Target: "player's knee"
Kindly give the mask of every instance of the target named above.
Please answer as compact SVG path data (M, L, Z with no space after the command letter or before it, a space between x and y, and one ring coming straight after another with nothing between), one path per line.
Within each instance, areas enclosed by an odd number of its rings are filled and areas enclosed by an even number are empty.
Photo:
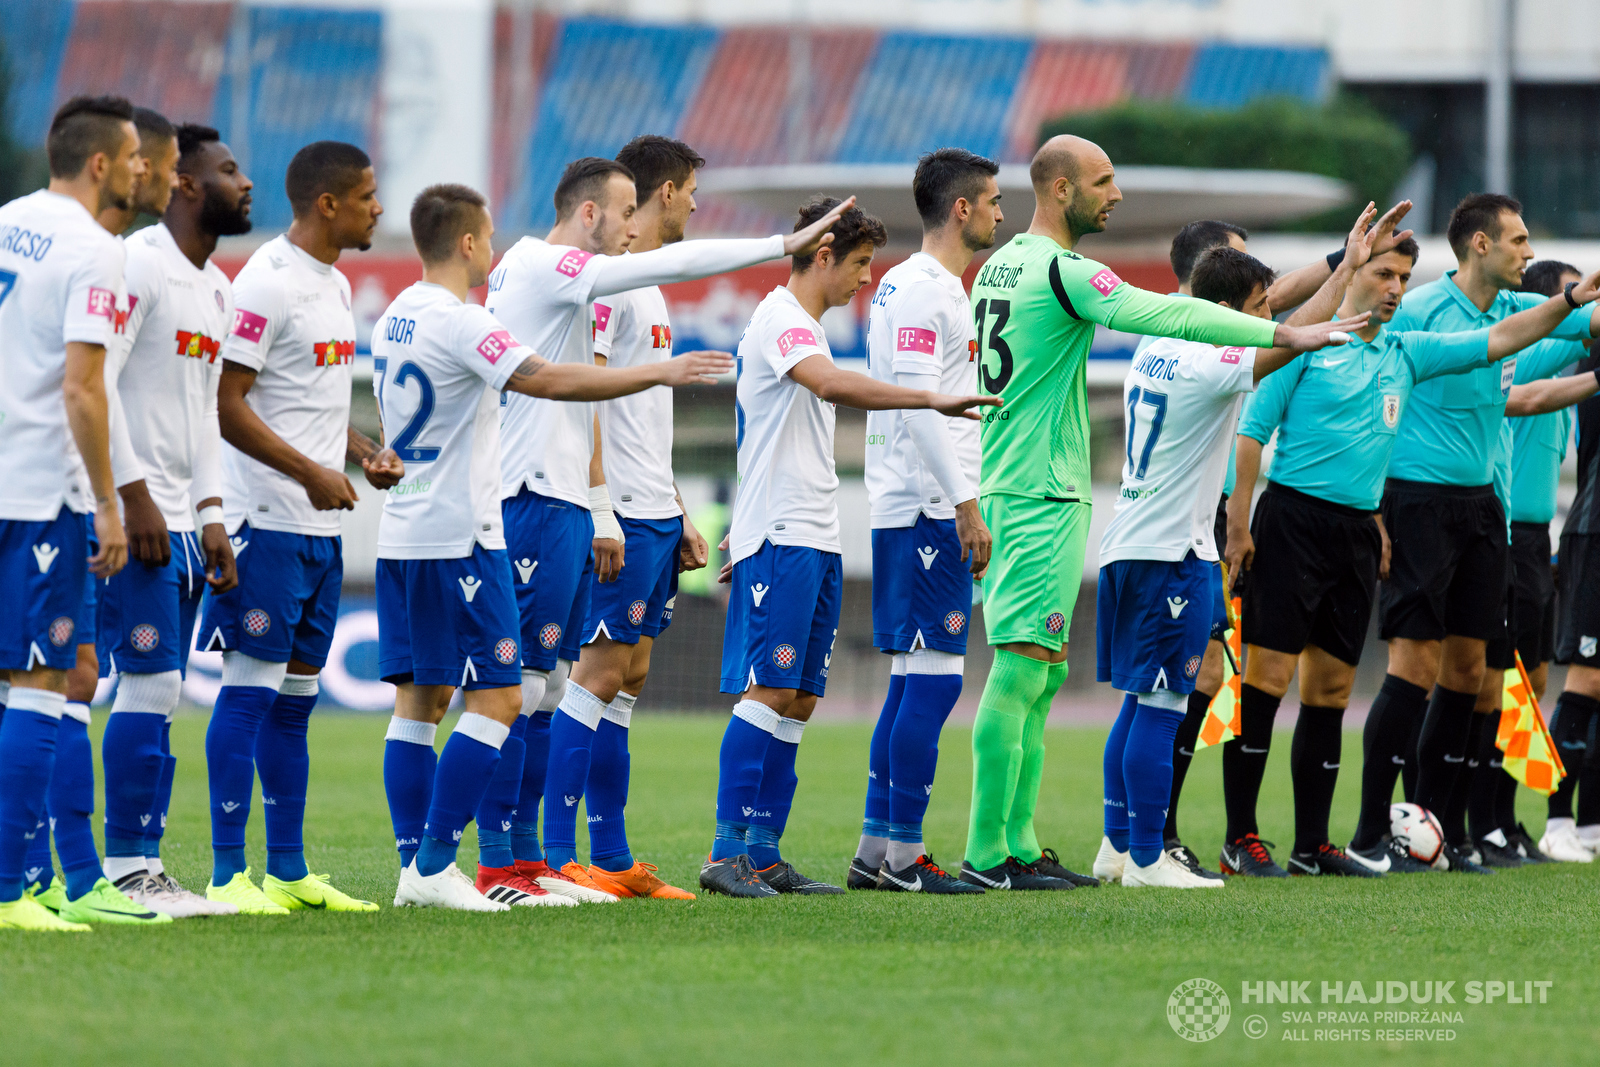
M536 710L554 712L560 705L572 667L572 660L560 659L557 663L556 667L548 673L544 694Z
M112 711L150 713L166 715L176 708L181 695L182 681L180 671L173 670L151 674L124 673L120 677Z
M1568 670L1563 690L1600 700L1600 669L1574 664Z
M814 712L818 699L817 695L808 693L798 693L785 710L780 713L782 717L801 722L807 722Z
M69 702L92 703L98 684L98 661L94 644L85 644L78 647L77 662L73 669L68 672L66 694Z
M259 659L238 651L227 651L223 655L222 686L257 687L279 691L287 674L288 664Z

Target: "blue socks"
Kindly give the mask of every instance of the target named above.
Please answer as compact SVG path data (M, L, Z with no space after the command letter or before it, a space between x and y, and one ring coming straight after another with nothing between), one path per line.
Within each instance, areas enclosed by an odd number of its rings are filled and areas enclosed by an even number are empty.
M763 768L779 717L775 711L755 701L741 700L735 707L724 735L719 754L719 778L716 815L716 831L710 856L713 861L729 858L746 852L745 835L751 821L762 782Z
M166 714L147 711L114 711L108 719L102 742L106 799L104 831L107 857L144 857L144 838L155 820L157 799L165 758L161 746L162 733L166 725ZM242 832L238 846L243 847Z
M278 691L262 686L224 686L219 692L206 734L206 753L209 785L214 867L212 885L222 886L244 869L245 829L248 821L255 777L255 748L260 727L278 697ZM111 806L108 799L108 836Z
M746 837L747 851L754 868L763 869L781 861L779 841L786 826L798 782L795 766L799 740L804 727L804 722L780 717L764 757L760 784Z
M526 752L525 738L530 716L519 715L500 749L501 759L475 816L478 829L479 867L503 868L512 866L514 859L511 840L516 808L524 776Z
M165 829L172 791L177 760L171 753L170 737L172 721L168 720L163 725L160 745L163 756L163 765L157 788L151 820L146 830L143 852L147 859L159 859L161 842Z
M938 760L938 742L943 726L961 693L963 679L960 673L938 674L908 673L901 705L895 718L890 744L890 761L892 769L890 808L891 840L918 842L922 841L921 826L930 797Z
M869 750L869 771L866 793L863 834L887 838L891 809L891 744L893 732L906 687L906 675L897 673L891 675L887 695L872 735Z
M1103 790L1104 834L1118 852L1127 852L1129 848L1128 796L1122 769L1128 738L1137 710L1136 696L1127 694L1107 740L1103 757Z
M417 871L424 876L436 875L455 860L457 847L465 828L478 808L500 761L500 749L509 733L508 727L476 713L468 712L462 715L439 757L421 846L416 857Z
M267 873L286 882L305 878L308 872L303 850L303 824L310 765L307 743L309 717L317 701L318 682L316 676L287 676L256 736L254 758L261 785L267 847Z
M634 863L626 833L625 814L630 775L631 759L628 750L629 728L606 716L598 723L594 736L585 802L589 830L591 863L606 871L621 872L631 869ZM620 693L606 714L631 715L632 696ZM625 708L617 708L626 696Z
M62 866L69 899L76 900L89 891L103 875L91 825L95 801L92 750L87 724L69 715L64 715L59 728L55 764L48 794L49 817ZM42 851L45 874L50 873L49 847L47 840Z
M1153 864L1161 856L1166 815L1171 793L1173 740L1186 712L1183 708L1166 709L1137 701L1135 694L1128 694L1107 742L1104 758L1106 836L1118 851L1129 851L1133 863L1143 867Z
M511 846L514 862L538 862L544 859L538 832L538 817L548 770L551 726L554 712L534 711L527 716L528 722L524 738L525 748L522 782L513 816Z
M386 737L383 771L384 785L402 869L409 865L419 850L431 800L437 765L437 755L433 746L438 727L432 724L392 717Z
M598 698L569 679L558 710L551 723L548 775L544 790L544 846L547 862L556 870L576 859L576 822L578 801L583 797L590 769L592 747L604 707Z
M55 758L64 694L13 687L5 715L0 720L0 904L20 899L23 889L23 866L32 835L39 832Z

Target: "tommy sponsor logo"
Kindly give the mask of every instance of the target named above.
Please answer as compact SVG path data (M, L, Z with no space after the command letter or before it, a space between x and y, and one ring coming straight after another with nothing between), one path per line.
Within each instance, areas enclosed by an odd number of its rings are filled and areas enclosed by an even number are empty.
M1054 612L1049 615L1046 620L1046 629L1048 633L1053 635L1061 632L1065 624L1065 618L1063 614L1059 612Z
M1103 269L1090 279L1090 284L1103 295L1109 295L1124 282L1110 269Z
M968 340L969 363L976 362L978 350L978 346L975 339Z
M47 541L32 547L32 551L41 574L47 573L60 552L60 547L50 545Z
M662 324L653 324L651 328L652 349L672 349L672 335L670 325Z
M501 664L510 665L517 659L518 646L516 641L508 637L500 640L495 647L495 657Z
M770 588L759 582L750 587L753 602L755 607L760 607L763 599Z
M775 647L772 654L773 661L781 670L787 670L795 664L797 657L796 650L792 645L785 643Z
M808 329L802 328L792 328L779 335L776 343L781 356L787 356L794 347L801 345L817 347L817 342L814 333Z
M531 560L528 556L514 562L514 566L519 576L520 581L524 584L528 582L534 572L537 568L539 562Z
M231 334L250 342L257 343L262 340L267 321L265 317L242 308L237 308Z
M646 609L646 603L642 600L635 600L629 607L628 614L629 622L633 625L640 625L644 617Z
M482 584L481 580L471 575L458 578L458 584L467 603L471 603Z
M569 249L558 262L555 268L557 272L569 277L576 278L582 271L586 263L593 257L593 253L577 249Z
M87 293L87 313L92 316L101 317L114 322L116 317L116 305L115 294L110 290L92 286Z
M137 304L139 298L135 296L129 296L127 309L117 308L114 312L113 322L115 333L124 334L132 313Z
M898 330L896 336L896 351L924 353L931 355L936 352L937 338L936 332L928 329L915 327L903 327Z
M176 349L175 354L184 357L204 360L208 363L214 363L220 351L220 342L202 333L194 333L178 329L175 333Z
M343 365L353 362L355 355L355 340L343 341L330 340L326 342L313 344L313 348L316 359L315 365L319 367Z
M259 637L267 633L271 625L270 616L265 611L258 608L253 608L246 612L243 618L243 623L246 631L250 636Z
M130 642L135 650L142 653L152 652L159 644L160 637L158 629L150 624L138 624L130 632Z
M917 550L925 570L930 570L939 552L931 546L925 546Z
M554 623L548 623L541 629L539 638L542 646L548 649L556 646L562 636L562 627Z
M1220 363L1238 365L1245 350L1245 348L1233 346L1222 349L1219 359Z
M497 364L498 360L508 351L518 346L518 342L506 330L500 329L492 332L478 345L476 350L492 365Z
M1182 611L1188 606L1189 601L1180 597L1168 597L1166 601L1173 619L1180 618Z
M951 611L944 617L944 627L951 635L958 635L964 630L966 623L966 615L959 611Z
M1397 394L1384 394L1382 401L1382 416L1385 426L1392 429L1396 427L1400 416L1401 404L1401 397Z
M1185 666L1185 675L1189 678L1194 678L1198 671L1201 665L1201 657L1197 655L1190 657Z
M70 640L75 630L75 621L70 617L62 616L52 622L48 631L51 644L58 648L65 647Z

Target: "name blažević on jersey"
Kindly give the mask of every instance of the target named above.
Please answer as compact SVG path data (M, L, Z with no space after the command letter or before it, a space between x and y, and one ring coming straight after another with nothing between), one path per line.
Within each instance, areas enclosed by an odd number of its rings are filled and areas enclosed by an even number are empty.
M616 514L633 519L670 519L680 515L671 463L673 436L673 390L666 386L656 386L631 395L601 402L598 410L603 445L601 453L606 482ZM594 301L594 354L605 357L609 367L623 368L651 364L672 358L672 332L665 298L658 287L650 286Z

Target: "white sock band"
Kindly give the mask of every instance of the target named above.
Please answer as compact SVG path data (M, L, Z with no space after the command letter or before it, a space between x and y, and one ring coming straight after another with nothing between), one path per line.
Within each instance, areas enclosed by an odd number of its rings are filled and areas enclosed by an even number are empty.
M906 655L905 673L909 675L952 675L959 676L963 674L964 656L936 650L923 648Z
M454 732L459 733L499 750L510 733L510 727L485 716L467 711L458 720Z
M175 709L181 696L182 679L179 670L149 674L122 673L119 678L116 695L113 704L112 713L133 712L157 714L167 716Z
M549 671L525 670L521 672L522 714L530 714L538 710L545 694Z
M9 704L9 698L11 687L9 680L0 681L0 704Z
M779 717L777 721L773 734L774 739L796 745L800 743L806 722L786 717Z
M415 720L392 716L384 740L394 740L431 747L434 745L438 725Z
M606 705L602 711L602 717L625 729L629 728L631 721L631 715L638 696L619 691L617 695L610 704Z
M1154 691L1135 694L1137 702L1152 707L1177 711L1187 711L1188 694L1177 693L1167 690Z
M11 690L7 706L9 710L23 710L32 711L59 720L62 716L66 700L65 694L42 689L17 687Z
M560 659L554 669L547 673L545 690L537 710L542 711L555 711L561 704L572 666L572 660Z
M64 704L63 715L87 725L91 725L91 712L89 704L83 702L69 701Z
M904 676L907 672L907 653L895 653L891 658L891 676Z
M287 662L275 663L255 658L238 651L223 652L222 686L259 687L279 691L287 672Z
M565 686L565 694L562 699L558 710L592 730L596 730L605 708L598 698L577 683L568 681Z
M319 675L290 675L286 674L279 687L279 695L292 696L315 696L319 694Z
M779 721L778 713L764 704L750 700L740 700L732 710L732 714L764 732L774 734Z

